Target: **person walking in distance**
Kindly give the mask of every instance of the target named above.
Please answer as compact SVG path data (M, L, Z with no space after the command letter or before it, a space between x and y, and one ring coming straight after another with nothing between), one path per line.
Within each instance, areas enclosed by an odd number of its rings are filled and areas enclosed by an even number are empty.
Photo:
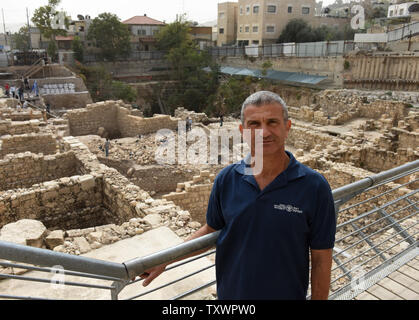
M110 146L110 142L109 138L106 138L106 141L104 146L105 152L105 156L108 157L109 153Z

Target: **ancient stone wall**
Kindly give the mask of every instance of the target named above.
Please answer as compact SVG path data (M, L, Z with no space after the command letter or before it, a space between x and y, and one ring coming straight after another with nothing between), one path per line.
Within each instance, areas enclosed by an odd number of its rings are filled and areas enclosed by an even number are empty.
M0 226L22 219L28 218L38 220L44 223L47 228L62 228L66 229L89 224L94 225L103 218L101 218L102 193L100 180L90 175L68 177L35 185L27 189L22 189L19 193L8 191L0 192Z
M131 115L129 110L122 108L118 108L118 124L122 137L132 137L140 135L144 135L156 132L161 129L177 130L178 125L178 119L173 118L167 115L156 115L152 118L144 118L136 117Z
M57 153L57 146L58 148L56 137L50 134L36 134L32 133L30 134L18 135L12 136L6 135L1 137L0 142L0 158L3 158L5 155L10 154L23 153L28 151L34 153L41 153L45 155L49 155Z
M0 136L5 135L19 135L33 133L38 133L40 130L39 126L40 124L39 120L35 120L19 122L8 120L0 120Z
M27 153L8 155L2 160L0 160L0 177L3 177L0 181L0 191L19 188L29 188L33 185L42 182L55 180L64 177L69 177L78 174L77 165L78 161L77 160L72 152L65 153L46 156L25 152Z
M72 136L96 135L100 127L104 128L111 138L128 137L134 137L139 135L143 135L155 132L161 129L177 130L177 119L171 117L166 115L157 115L152 118L142 118L131 115L130 107L121 101L107 101L88 105L86 109L73 110L66 114L70 124L70 132Z
M97 134L99 128L102 127L112 136L119 136L120 134L117 121L117 111L114 103L106 102L101 102L89 105L84 109L73 110L67 113L67 117L69 121L70 134L74 136L79 136Z
M189 211L193 219L201 223L201 224L205 223L206 219L205 215L207 208L210 195L215 177L216 176L208 171L202 171L199 176L194 176L192 181L190 181L183 183L179 183L176 191L162 197L164 199L172 201L177 205Z

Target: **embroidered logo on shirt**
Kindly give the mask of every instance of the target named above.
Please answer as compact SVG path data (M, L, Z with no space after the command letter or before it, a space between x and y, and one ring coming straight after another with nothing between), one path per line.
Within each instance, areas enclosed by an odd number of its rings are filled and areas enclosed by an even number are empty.
M290 205L278 204L280 205L274 205L274 209L282 211L285 211L289 213L298 213L300 214L304 212L300 209L294 206Z

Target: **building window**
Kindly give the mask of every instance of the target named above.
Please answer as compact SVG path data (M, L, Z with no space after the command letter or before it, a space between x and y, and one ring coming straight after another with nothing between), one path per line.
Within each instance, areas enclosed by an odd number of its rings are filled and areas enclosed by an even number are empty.
M275 26L267 26L266 31L268 33L274 33L275 31Z
M245 26L245 33L249 33L250 31L250 27L249 26Z
M276 13L276 5L268 5L267 8L267 12L270 13Z
M246 6L246 14L249 15L250 13L250 5Z
M219 34L224 34L224 28L220 28L219 30Z
M252 31L254 33L258 33L258 26L253 26Z
M401 10L400 8L400 13L399 14L400 16L404 15L404 8L402 8Z
M219 15L219 19L223 19L225 17L225 13L224 12L220 12Z
M243 26L240 26L239 31L241 34L243 31Z
M253 14L258 14L259 12L259 5L255 5L254 7L253 5Z
M253 39L252 44L257 45L259 44L259 40L254 40Z
M292 6L288 6L288 13L292 13Z
M389 16L392 17L393 15L393 10L390 10Z
M240 6L240 15L243 15L243 8L244 7Z
M302 7L302 14L309 14L310 12L310 8L308 7Z

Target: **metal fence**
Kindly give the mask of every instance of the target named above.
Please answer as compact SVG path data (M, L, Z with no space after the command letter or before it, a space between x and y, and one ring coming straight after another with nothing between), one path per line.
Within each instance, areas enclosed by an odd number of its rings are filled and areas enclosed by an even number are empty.
M403 27L387 32L387 40L388 42L401 40L407 38L411 36L415 36L419 34L419 21L418 21L403 26Z
M213 57L238 57L242 56L265 57L321 57L340 56L345 54L350 51L354 50L355 46L354 41L325 41L321 42L295 43L288 43L274 44L259 46L233 47L215 47L208 50Z
M132 51L128 56L124 57L118 57L117 56L116 61L133 61L154 60L160 60L165 58L165 52L159 51ZM88 55L84 55L83 59L85 63L104 62L108 61L102 56L98 54L86 54Z
M333 192L338 220L336 240L333 257L331 292L330 299L351 299L377 282L419 254L417 237L419 229L417 216L418 212L419 160L412 162L334 190ZM147 256L121 263L103 261L81 256L76 256L4 242L0 242L0 260L0 267L31 271L29 275L7 274L0 274L0 292L0 299L45 299L46 297L38 297L17 295L15 291L19 286L16 280L34 282L46 286L57 285L79 287L76 296L58 295L49 298L58 299L83 299L82 289L99 291L110 290L110 296L97 293L96 298L127 299L148 299L154 293L196 276L214 268L214 263L208 263L207 257L215 254L215 250L180 262L169 267L166 272L170 272L198 260L200 267L162 285L149 290L139 289L142 280L131 281L135 274L139 274L151 267L176 259L205 248L213 247L219 234L217 232ZM181 299L215 284L215 278L172 297L172 299ZM53 295L52 289L39 290ZM41 277L48 273L50 277Z

